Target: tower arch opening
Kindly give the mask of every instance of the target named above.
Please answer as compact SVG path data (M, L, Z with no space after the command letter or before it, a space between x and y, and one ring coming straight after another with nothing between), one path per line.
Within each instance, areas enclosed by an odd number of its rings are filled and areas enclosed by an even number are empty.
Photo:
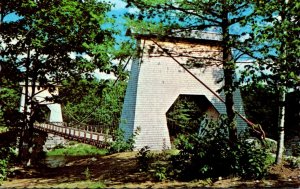
M173 145L175 139L181 134L186 135L198 132L200 128L201 124L204 119L217 120L220 114L219 113L212 104L206 97L205 95L200 95L180 94L171 106L166 113L167 125L170 137L171 144Z

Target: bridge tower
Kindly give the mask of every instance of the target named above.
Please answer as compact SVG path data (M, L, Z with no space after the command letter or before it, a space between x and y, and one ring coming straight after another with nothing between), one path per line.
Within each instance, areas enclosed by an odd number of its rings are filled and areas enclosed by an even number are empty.
M223 76L222 64L220 61L222 57L221 38L219 35L211 33L202 33L192 32L188 34L184 33L179 33L165 37L159 38L153 35L146 35L134 34L137 42L138 54L132 61L130 77L127 88L119 127L126 132L124 137L129 138L138 128L139 132L135 140L135 149L139 149L145 146L158 150L171 147L170 134L167 124L166 114L176 99L183 95L189 96L199 97L201 103L206 106L206 114L213 119L216 115L226 114L226 109L223 100L225 96L223 92L219 93L217 92L222 86L224 82L220 82ZM234 92L235 110L244 115L241 96L239 90ZM238 132L243 131L246 127L246 123L241 117L237 116L238 128ZM197 68L190 65L193 63L199 63Z
M58 95L59 92L58 87L57 85L54 90L51 93L48 89L44 89L41 87L39 87L39 84L36 84L35 91L34 89L35 93L34 98L39 104L44 105L49 109L50 113L50 114L47 121L48 121L51 123L59 124L63 124L63 122L61 106L60 104L51 102L46 100L47 96L49 98L54 96L52 95ZM25 99L25 95L26 91L25 87L25 83L20 83L20 85L22 88L22 93L20 103L20 112L22 112L24 111ZM29 96L31 96L33 91L32 85L29 85L28 90Z

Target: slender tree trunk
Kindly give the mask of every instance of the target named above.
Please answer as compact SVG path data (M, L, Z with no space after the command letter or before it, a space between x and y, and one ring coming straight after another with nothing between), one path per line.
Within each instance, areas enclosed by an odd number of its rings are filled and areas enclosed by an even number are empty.
M29 95L29 80L28 71L30 62L28 57L25 67L26 67L25 87L25 92L24 96L25 96L23 107L23 118L21 126L19 144L18 146L19 150L18 158L20 162L23 162L26 156L26 149L28 144L26 138L27 138L28 122L28 113ZM30 55L30 51L28 48L27 56L29 57Z
M20 161L21 162L26 164L28 163L28 159L30 155L29 153L30 143L30 137L31 139L30 132L30 125L31 119L32 105L31 100L32 102L32 95L33 95L32 91L29 91L30 83L29 77L30 61L30 48L28 45L27 55L27 59L25 65L26 69L25 86L25 99L23 113L23 122L21 126L21 131L19 143L19 152L18 157ZM31 94L28 93L31 92Z
M279 107L278 124L278 136L277 147L276 160L276 164L280 164L282 161L284 150L284 132L285 114L285 104L286 92L284 91L279 91Z
M278 124L278 138L277 145L276 160L276 164L280 164L282 162L284 150L284 135L285 135L284 131L285 117L286 97L286 87L285 82L278 87L279 91L279 105ZM285 28L284 32L285 36L284 35L284 40L281 41L280 52L284 53L283 54L282 65L281 65L284 69L287 63L287 56L288 56L286 48L287 48L287 43L286 39L287 31ZM283 8L279 15L280 15L282 20L281 22L283 23L285 22L287 18L286 13L286 7L288 3L288 0L285 0L283 4Z
M36 105L34 101L33 100L34 97L36 92L35 90L36 86L36 78L34 77L31 82L31 93L30 100L30 115L28 123L28 156L26 160L27 161L26 165L29 166L33 165L32 164L33 141L34 133L34 124L35 120L33 114L35 113Z
M234 92L233 83L233 78L235 70L235 65L231 58L230 38L229 29L228 12L226 11L226 7L223 7L222 31L223 33L223 59L224 79L224 83L225 101L226 111L228 119L229 129L229 138L234 144L237 140L237 127L235 119L234 103L233 96L233 90ZM224 5L225 6L226 5L226 1L225 0Z

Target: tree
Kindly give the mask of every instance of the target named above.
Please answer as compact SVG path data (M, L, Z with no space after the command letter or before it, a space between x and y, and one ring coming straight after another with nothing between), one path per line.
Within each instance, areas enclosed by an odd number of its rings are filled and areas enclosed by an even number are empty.
M299 90L300 83L299 54L300 56L299 47L299 13L300 3L296 1L291 1L285 0L277 1L273 1L257 1L255 4L255 14L258 16L252 20L252 24L254 33L251 38L255 51L256 52L251 55L256 58L258 63L254 65L248 66L248 73L252 73L252 82L257 83L267 83L269 87L275 89L279 95L278 131L279 134L278 139L278 145L276 159L276 163L279 164L282 158L284 147L284 125L286 101L286 93L290 90Z
M243 102L246 114L249 119L256 123L260 123L263 127L263 128L266 133L266 137L274 139L276 139L277 135L277 121L273 118L278 117L278 111L276 111L276 107L278 107L278 94L273 90L266 88L269 86L261 86L263 87L252 85L246 85L241 88L241 94L243 98Z
M4 126L9 125L15 128L17 127L17 123L16 118L20 116L18 106L19 108L19 97L20 95L18 90L16 90L17 88L16 84L8 81L4 78L0 78L0 100L1 98L0 105L0 126Z
M113 21L107 18L105 14L110 8L110 4L93 0L40 0L36 1L30 0L24 0L20 1L12 0L1 2L1 67L6 66L15 73L13 81L24 81L26 90L25 95L25 104L22 123L19 146L20 152L20 159L28 161L30 155L29 150L32 146L33 124L35 122L34 111L38 107L34 99L36 93L35 88L38 84L42 89L52 91L54 86L60 83L65 77L79 77L83 76L87 79L91 78L95 69L108 72L112 68L110 52L113 48L114 43L112 35L115 33L112 29L107 27L103 29L102 25ZM4 17L11 13L13 13L19 17L16 21L7 22ZM32 93L28 93L30 84L33 89Z
M99 80L88 81L85 79L78 81L64 81L67 82L61 89L62 96L61 97L64 111L64 120L70 124L70 126L75 125L86 125L93 125L97 128L94 129L105 131L106 129L110 131L116 130L120 121L121 110L125 94L126 86L127 81L117 81L109 80L111 81Z
M137 27L134 29L140 29L140 32L148 32L159 33L163 35L168 35L172 32L197 30L201 31L206 30L212 30L221 34L222 36L222 46L221 59L219 63L223 66L224 72L224 85L223 89L225 94L225 102L229 125L229 137L233 142L237 140L237 128L235 118L233 95L236 85L234 79L235 75L236 63L239 58L243 56L243 53L232 53L232 50L236 47L242 48L241 37L246 36L246 32L241 32L233 31L237 28L241 28L242 25L245 25L246 21L252 15L251 6L252 5L247 2L240 0L233 1L229 0L190 0L192 1L182 0L171 1L169 0L157 0L153 1L143 0L126 0L129 6L133 6L141 10L134 15L129 15L130 18L136 18L134 22L130 22L130 25ZM203 63L207 63L207 61L199 61ZM192 66L202 66L195 64Z

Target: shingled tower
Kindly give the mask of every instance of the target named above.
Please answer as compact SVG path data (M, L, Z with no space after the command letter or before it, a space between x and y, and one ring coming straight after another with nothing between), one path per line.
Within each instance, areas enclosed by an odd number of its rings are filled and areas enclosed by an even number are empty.
M57 86L56 86L54 91L50 92L49 91L48 89L42 89L37 82L35 89L36 90L33 90L33 87L29 83L28 90L29 96L31 96L33 91L35 91L34 100L41 105L44 105L49 109L50 113L50 114L47 121L51 123L59 124L63 124L63 119L62 114L61 105L57 103L47 101L46 98L50 98L54 96L52 95L58 95L59 90ZM20 83L20 85L22 88L22 93L20 105L20 112L24 112L25 101L25 97L26 89L25 83Z
M167 124L166 113L175 101L181 95L192 95L197 96L202 99L203 104L209 104L206 109L207 114L212 118L220 114L226 114L225 104L221 99L225 99L223 93L219 94L216 91L222 87L223 82L220 82L223 76L222 64L220 61L222 57L221 38L218 34L193 32L188 34L184 33L178 33L167 37L159 38L153 35L134 35L137 41L138 55L133 59L130 76L126 92L121 118L120 128L125 131L125 135L127 138L132 135L135 130L140 130L135 141L135 148L139 149L145 146L158 150L171 147L170 136ZM243 115L244 113L242 102L239 90L234 93L235 110ZM238 127L238 131L245 130L246 123L241 117L237 116ZM196 63L198 67L193 67L191 63Z

